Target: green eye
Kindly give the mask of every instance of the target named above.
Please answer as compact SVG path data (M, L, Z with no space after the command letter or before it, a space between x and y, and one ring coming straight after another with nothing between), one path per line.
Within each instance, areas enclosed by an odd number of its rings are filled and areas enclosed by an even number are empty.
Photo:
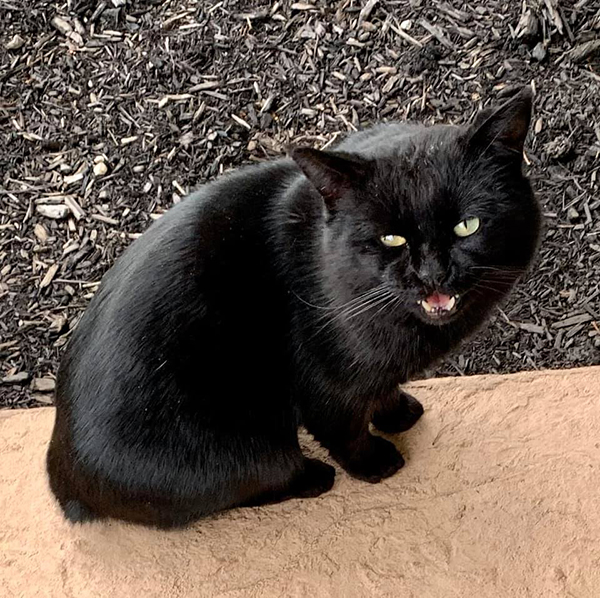
M455 234L460 237L465 237L469 236L473 234L479 229L480 225L480 221L478 217L473 217L464 220L457 224L453 229Z
M389 247L398 247L406 244L407 242L406 238L398 235L386 235L380 237L381 242L385 245Z

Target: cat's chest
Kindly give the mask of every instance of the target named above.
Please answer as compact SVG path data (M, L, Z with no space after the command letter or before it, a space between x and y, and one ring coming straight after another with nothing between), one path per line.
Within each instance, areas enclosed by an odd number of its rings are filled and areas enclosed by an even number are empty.
M310 342L304 345L304 352L309 352L313 366L325 371L328 379L337 380L340 385L357 385L361 387L368 386L370 392L384 391L397 384L405 382L429 366L451 348L451 338L447 333L441 333L435 330L423 331L417 324L396 326L387 323L370 321L351 327L340 327L319 342Z
M380 375L405 380L426 368L434 361L450 350L450 343L448 334L440 334L435 330L429 331L416 324L407 324L399 326L387 325L383 322L380 326L370 322L371 333L360 332L354 339L352 345L348 347L349 352L353 354L352 361L361 364L364 369Z

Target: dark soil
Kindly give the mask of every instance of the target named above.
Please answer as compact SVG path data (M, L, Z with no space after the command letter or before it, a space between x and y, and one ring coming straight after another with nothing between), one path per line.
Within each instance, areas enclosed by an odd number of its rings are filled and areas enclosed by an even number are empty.
M379 120L400 119L458 123L468 121L479 108L508 94L513 86L532 81L536 92L536 113L526 151L528 167L546 215L547 226L537 267L482 333L441 366L435 374L468 374L600 364L600 2L596 0L532 0L522 1L352 0L327 1L141 0L0 0L0 406L16 407L48 403L61 350L104 273L123 249L157 217L194 187L240 164L281 156L283 146L292 141L321 146L347 132Z

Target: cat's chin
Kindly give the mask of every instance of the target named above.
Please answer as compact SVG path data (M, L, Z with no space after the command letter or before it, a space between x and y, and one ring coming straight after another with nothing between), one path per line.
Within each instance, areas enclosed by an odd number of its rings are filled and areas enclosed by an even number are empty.
M455 320L458 316L458 310L451 313L431 315L426 313L422 310L417 310L417 317L423 322L430 325L435 326L442 326L447 324Z

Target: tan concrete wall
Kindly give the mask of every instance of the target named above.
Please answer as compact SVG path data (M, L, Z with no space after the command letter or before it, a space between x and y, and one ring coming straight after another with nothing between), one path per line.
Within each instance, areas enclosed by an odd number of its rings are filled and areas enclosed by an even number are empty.
M407 598L564 597L591 598L600 596L600 371L600 367L569 371L426 381L413 384L413 390L428 410L416 428L396 440L408 459L404 471L376 486L350 479L340 470L333 491L317 499L290 501L279 505L234 511L199 523L185 531L161 532L115 523L69 527L61 518L47 488L42 462L53 419L53 409L0 413L0 597L148 598L153 597L390 597Z

